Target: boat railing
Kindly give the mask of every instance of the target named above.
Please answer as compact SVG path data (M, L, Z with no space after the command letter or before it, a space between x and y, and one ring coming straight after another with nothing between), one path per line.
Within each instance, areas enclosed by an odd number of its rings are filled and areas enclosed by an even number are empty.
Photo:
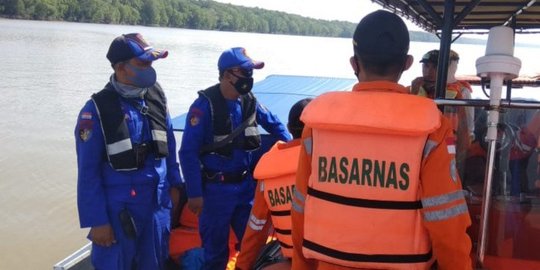
M53 266L53 270L90 270L95 269L91 266L90 257L91 247L92 247L91 243L87 243L86 245L81 248L64 259Z

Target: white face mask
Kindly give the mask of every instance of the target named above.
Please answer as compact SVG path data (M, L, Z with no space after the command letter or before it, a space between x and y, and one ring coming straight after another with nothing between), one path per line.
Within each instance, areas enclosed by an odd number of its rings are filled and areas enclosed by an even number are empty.
M458 61L454 60L450 60L450 62L448 66L447 81L447 83L453 83L457 81L457 80L455 77L455 76L457 69Z

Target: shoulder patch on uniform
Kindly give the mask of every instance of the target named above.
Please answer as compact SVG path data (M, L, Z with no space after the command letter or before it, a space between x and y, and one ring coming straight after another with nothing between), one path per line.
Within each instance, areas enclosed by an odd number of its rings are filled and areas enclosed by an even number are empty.
M84 142L88 141L91 137L93 129L93 121L88 119L81 119L78 124L79 132L78 130L80 139Z
M456 153L456 141L454 136L446 138L447 150L449 154L455 155Z
M90 129L79 129L79 135L80 139L84 142L88 141L90 139L92 132L92 130Z
M202 110L201 110L198 108L191 108L191 109L189 113L190 120L189 118L190 124L191 126L195 126L199 124L200 122L200 118L203 114Z
M194 107L189 111L189 114L193 116L197 116L199 117L203 115L203 111L201 109Z
M200 118L198 116L192 115L190 119L190 122L191 126L195 126L199 124L200 120Z
M81 113L81 119L84 120L91 120L92 118L92 113L88 112L85 112Z

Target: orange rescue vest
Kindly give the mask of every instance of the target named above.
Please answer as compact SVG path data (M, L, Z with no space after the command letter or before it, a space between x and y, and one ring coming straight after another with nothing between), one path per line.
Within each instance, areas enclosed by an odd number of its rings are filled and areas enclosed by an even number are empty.
M304 212L305 217L304 228L303 253L305 257L343 266L358 268L395 269L427 269L432 262L431 244L426 230L422 224L419 177L424 147L429 134L440 126L440 115L434 102L418 96L398 93L376 92L335 92L325 94L311 102L304 111L301 119L312 131L311 142L304 142L312 157L312 170L309 180Z
M461 120L464 124L463 128L468 128L466 122L466 118L465 111L462 107L458 107L446 106L445 108L444 115L449 118L452 124L454 131L458 130ZM445 93L445 99L464 99L463 91L472 91L468 83L464 82L457 81L457 82L447 84L447 87ZM429 93L421 86L417 95L426 97L433 98L433 94ZM468 132L464 135L468 136Z
M278 142L260 159L254 172L254 178L261 180L261 189L264 194L264 198L270 212L273 226L281 246L283 255L288 258L292 257L291 219L290 215L291 211L291 204L293 196L298 157L300 152L300 143L291 146L283 142Z

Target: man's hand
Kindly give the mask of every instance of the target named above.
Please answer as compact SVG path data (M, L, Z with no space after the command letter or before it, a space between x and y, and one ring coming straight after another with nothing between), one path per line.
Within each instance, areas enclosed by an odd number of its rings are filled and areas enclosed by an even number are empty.
M421 86L424 84L424 80L423 77L418 77L414 79L411 84L411 94L417 95L419 91Z
M112 228L109 223L105 225L93 227L90 230L90 237L93 242L94 243L101 246L110 247L111 245L116 243L116 242Z
M202 210L204 202L202 197L196 197L194 198L189 198L187 203L188 207L195 215L199 216Z

